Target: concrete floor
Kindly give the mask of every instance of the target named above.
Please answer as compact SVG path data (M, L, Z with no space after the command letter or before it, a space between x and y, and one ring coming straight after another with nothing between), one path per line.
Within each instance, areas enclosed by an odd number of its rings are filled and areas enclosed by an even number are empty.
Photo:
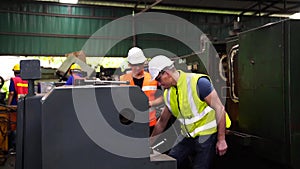
M15 155L9 155L7 158L6 162L5 163L5 164L0 166L0 169L15 169Z
M235 155L233 156L229 153L223 157L217 157L214 161L212 168L213 169L251 169L255 168L260 169L288 169L287 167L281 166L272 162L268 162L264 160L258 160L258 158L248 156L247 158L239 156L239 157ZM8 157L5 163L5 165L0 166L0 169L15 169L15 155L13 155ZM191 168L186 168L189 169Z

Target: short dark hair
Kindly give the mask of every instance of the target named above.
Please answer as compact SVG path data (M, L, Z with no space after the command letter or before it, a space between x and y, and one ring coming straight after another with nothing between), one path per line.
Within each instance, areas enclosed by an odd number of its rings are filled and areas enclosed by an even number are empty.
M16 70L18 71L14 71L14 74L20 74L20 70Z

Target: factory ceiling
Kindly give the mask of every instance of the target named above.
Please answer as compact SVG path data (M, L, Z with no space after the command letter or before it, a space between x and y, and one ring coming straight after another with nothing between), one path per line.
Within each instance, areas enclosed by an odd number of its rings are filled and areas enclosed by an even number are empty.
M180 11L193 12L216 13L226 14L243 15L268 16L284 16L286 17L295 13L300 12L300 0L79 0L78 4L98 5L124 7L132 7L136 12L143 11L147 11L152 9L156 10L167 10ZM46 1L57 2L60 0L18 0L21 1Z
M242 15L272 16L281 15L290 15L296 13L300 11L300 0L104 0L106 1L100 0L79 0L79 3L101 3L105 2L118 3L124 3L135 4L135 8L142 10L143 6L147 11L151 8L156 9L160 9L167 8L177 10L175 9L189 11L197 11L201 12L201 11L213 13L228 13Z

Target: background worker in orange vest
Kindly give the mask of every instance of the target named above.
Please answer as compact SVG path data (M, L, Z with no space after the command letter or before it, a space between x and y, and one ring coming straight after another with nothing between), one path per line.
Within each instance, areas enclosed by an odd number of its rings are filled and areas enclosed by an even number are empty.
M73 85L75 81L75 79L82 79L82 75L81 68L78 64L75 63L71 65L70 70L70 74L71 74L66 82L66 85Z
M7 104L10 105L17 105L18 98L19 98L28 94L28 81L26 80L22 80L22 78L20 76L20 64L16 64L13 68L14 73L15 77L11 78L10 82L9 91L8 99Z
M151 80L151 76L148 72L144 71L144 66L146 59L143 52L140 48L136 47L132 47L128 52L127 60L128 60L129 65L131 68L131 72L120 76L120 80L123 81L129 81L131 86L135 85L139 86L142 90L147 96L149 100L149 106L150 108L149 113L149 118L150 134L151 134L157 120L155 106L157 106L163 103L163 98L162 93L159 86L157 81L153 80Z

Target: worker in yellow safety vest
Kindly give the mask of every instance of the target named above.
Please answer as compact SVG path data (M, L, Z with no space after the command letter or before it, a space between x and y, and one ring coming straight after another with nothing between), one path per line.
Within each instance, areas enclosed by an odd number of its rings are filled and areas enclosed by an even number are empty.
M181 123L181 133L176 142L176 145L170 150L169 155L177 160L178 169L182 168L185 161L188 156L193 154L193 169L209 169L214 155L216 152L220 155L224 155L227 150L227 144L225 138L225 127L230 127L231 122L216 92L211 83L210 76L203 74L186 73L176 69L173 62L167 57L162 55L158 55L149 62L149 71L153 80L159 81L165 89L164 96L165 107L160 118L155 127L150 139L151 144L153 144L155 140L155 136L162 133L172 113Z
M143 52L140 48L136 47L132 47L128 52L127 60L131 68L131 72L128 73L121 76L120 75L120 80L123 81L128 81L130 85L134 85L139 86L149 99L149 117L150 135L157 121L156 115L156 111L154 107L159 105L163 103L163 100L162 91L160 95L159 92L159 88L160 88L156 80L152 81L151 76L148 72L144 71L144 66L146 59Z

